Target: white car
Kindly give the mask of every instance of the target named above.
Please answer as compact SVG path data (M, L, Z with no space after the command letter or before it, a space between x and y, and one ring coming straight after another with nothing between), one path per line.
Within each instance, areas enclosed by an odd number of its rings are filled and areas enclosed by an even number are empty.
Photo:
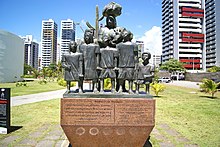
M158 82L161 83L167 83L171 82L171 79L167 77L162 77L158 79Z

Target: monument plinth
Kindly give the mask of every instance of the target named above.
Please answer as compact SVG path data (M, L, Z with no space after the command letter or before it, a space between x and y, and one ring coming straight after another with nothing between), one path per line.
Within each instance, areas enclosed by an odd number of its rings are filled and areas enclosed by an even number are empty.
M132 42L133 36L132 32L123 27L117 26L116 17L120 16L122 8L119 4L112 2L104 7L101 18L99 18L98 5L96 8L96 27L94 27L87 22L88 29L84 30L84 42L78 43L71 41L69 45L69 54L63 54L61 63L64 70L64 78L67 83L67 90L61 99L61 125L70 143L74 147L143 147L145 143L151 145L148 138L155 124L155 101L149 93L150 82L152 83L154 76L155 66L149 63L151 56L149 52L140 53L137 43ZM92 82L92 89L87 89L83 88L83 83L88 80ZM71 82L74 81L78 83L78 90L71 92ZM106 25L100 27L98 23L106 17ZM140 91L141 85L145 87L145 92ZM135 89L132 88L135 83ZM126 88L126 82L128 83Z
M112 98L108 98L108 96L101 98L95 98L95 93L88 99L86 95L84 99L82 94L78 97L71 98L66 97L61 99L61 125L64 131L72 146L93 147L99 147L103 146L108 147L124 147L130 146L143 147L144 144L155 124L155 100L152 99L150 95L146 95L142 96L134 95L134 99L131 94L125 98L118 97ZM125 95L122 97L126 97Z

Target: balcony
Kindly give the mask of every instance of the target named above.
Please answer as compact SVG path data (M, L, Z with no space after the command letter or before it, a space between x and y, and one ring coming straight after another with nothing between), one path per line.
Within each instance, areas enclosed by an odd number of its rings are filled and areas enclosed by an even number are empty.
M194 47L201 48L201 44L190 44L184 43L180 43L179 46L182 47Z
M180 62L185 62L196 63L200 63L200 59L180 59Z
M201 20L197 18L179 18L180 23L181 21L186 22L196 22L201 23Z
M195 29L191 28L193 29L187 28L179 28L179 32L191 32L198 33L202 33L202 29Z
M199 9L186 7L182 7L182 11L187 12L197 12L204 13L204 10L203 9Z
M196 43L204 43L204 39L200 39L186 38L182 38L182 42Z
M182 37L187 37L200 38L204 38L205 35L204 34L190 33L182 33Z
M179 3L179 6L182 7L188 7L201 8L201 5L199 4L185 3ZM186 1L189 2L189 0Z
M189 68L194 69L192 68L200 69L200 64L184 64L184 66L187 70Z
M182 16L191 17L199 18L203 18L204 16L204 14L190 13L186 12L182 12Z

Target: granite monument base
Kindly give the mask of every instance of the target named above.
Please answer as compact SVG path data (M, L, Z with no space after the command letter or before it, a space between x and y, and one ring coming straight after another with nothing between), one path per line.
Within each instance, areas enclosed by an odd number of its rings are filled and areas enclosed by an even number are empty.
M114 95L110 94L75 94L71 96L71 94L64 94L64 96L61 100L61 126L68 139L73 147L143 147L144 143L148 138L155 124L155 100L149 95L126 95L118 94Z

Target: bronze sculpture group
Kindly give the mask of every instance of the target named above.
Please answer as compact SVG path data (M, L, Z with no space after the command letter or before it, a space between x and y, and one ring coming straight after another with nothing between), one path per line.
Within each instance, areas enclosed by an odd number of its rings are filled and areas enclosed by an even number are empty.
M133 94L133 90L132 85L135 84L135 93L139 94L140 85L145 83L146 87L146 93L149 93L149 84L151 83L154 76L154 66L149 64L149 59L151 58L151 54L148 52L143 53L140 57L138 55L138 48L137 44L131 42L133 35L130 31L122 27L117 27L116 18L118 16L121 14L121 6L113 2L109 3L111 4L106 5L103 11L103 16L99 20L99 21L106 17L106 26L98 28L100 30L95 29L90 26L84 33L84 43L78 45L74 42L70 42L69 49L71 53L67 55L62 55L62 65L65 70L64 78L67 82L67 92L70 92L70 85L71 81L77 81L78 85L79 93L83 93L83 80L91 80L93 84L92 92L98 93L96 92L104 93L104 79L109 78L111 79L111 92L114 93L116 92L121 93L126 91L125 86L126 79L129 83L129 88L128 93ZM139 58L144 62L140 63L139 64Z

